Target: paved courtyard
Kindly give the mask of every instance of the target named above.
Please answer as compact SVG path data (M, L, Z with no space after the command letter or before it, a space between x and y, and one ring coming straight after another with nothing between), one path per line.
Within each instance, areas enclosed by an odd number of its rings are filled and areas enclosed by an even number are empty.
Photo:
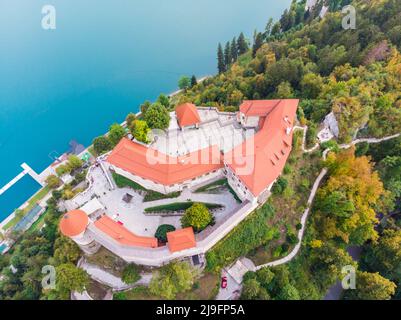
M221 204L225 208L214 212L216 222L223 221L237 209L239 205L229 191L225 190L217 194L205 194L193 193L188 189L184 190L179 198L170 199L166 199L150 202L143 202L143 196L138 193L134 190L129 188L116 188L112 190L100 166L92 171L90 179L93 179L92 187L87 191L79 195L74 199L66 202L67 208L69 210L81 207L90 200L95 194L106 209L106 214L115 220L123 223L125 227L134 233L141 236L154 236L159 225L166 224L170 224L181 229L180 216L169 217L153 216L148 216L144 214L145 208L152 207L177 202L184 202L190 199L197 202L203 202ZM123 198L127 193L133 197L130 203L123 202Z
M223 114L219 113L214 109L198 109L202 122L199 129L184 129L182 132L178 127L177 120L174 112L170 114L171 117L170 126L167 134L155 134L155 140L151 146L159 151L172 156L182 156L195 151L206 148L212 145L218 145L220 149L226 152L240 144L248 137L254 135L254 131L250 130L243 130L237 123L235 114Z

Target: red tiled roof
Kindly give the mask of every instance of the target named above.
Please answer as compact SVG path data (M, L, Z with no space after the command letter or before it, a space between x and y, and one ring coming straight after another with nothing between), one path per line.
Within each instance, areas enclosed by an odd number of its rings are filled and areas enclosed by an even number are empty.
M190 180L223 167L219 149L215 146L211 146L205 149L199 150L189 154L187 156L173 157L166 155L154 149L148 148L135 142L130 141L129 139L123 138L108 157L107 161L111 164L140 177L168 186L174 184Z
M59 225L60 230L62 234L68 237L74 237L79 235L86 230L87 224L88 226L89 219L87 215L84 211L80 210L74 210L65 214L61 219Z
M124 245L142 247L155 248L158 246L158 242L156 238L148 237L138 236L134 234L128 230L123 226L119 224L107 216L103 216L93 224L101 231L109 236L119 243Z
M285 100L245 101L239 110L248 116L260 116L260 130L245 142L224 155L224 162L237 174L239 178L255 196L259 196L281 173L292 147L292 130L299 100L289 99ZM221 156L217 146L211 146L205 149L196 151L186 156L178 157L172 157L124 138L111 153L107 160L111 164L116 166L133 174L163 185L170 185L187 181L223 167ZM243 163L252 164L251 172L240 172L245 168Z
M169 249L172 253L196 247L196 242L194 233L192 227L188 227L190 228L187 228L171 232L168 232L167 235L168 245Z
M177 106L175 111L179 125L181 128L183 127L195 125L200 123L201 121L200 117L197 110L196 106L190 103L186 103L181 105Z
M282 100L248 100L250 101L245 101L241 104L240 108L240 112L244 114L246 116L260 116L264 117L265 116L273 110Z
M251 102L244 104L243 110L249 115L260 115L265 117L262 127L254 136L248 139L242 144L238 146L225 155L224 159L227 164L252 193L253 195L257 196L279 177L284 167L292 148L293 125L299 100L291 99L286 100L280 100L266 101L266 106L263 111L263 102L258 100L256 104L250 104ZM254 106L257 110L251 110ZM247 166L252 170L246 170ZM248 146L252 146L251 150Z

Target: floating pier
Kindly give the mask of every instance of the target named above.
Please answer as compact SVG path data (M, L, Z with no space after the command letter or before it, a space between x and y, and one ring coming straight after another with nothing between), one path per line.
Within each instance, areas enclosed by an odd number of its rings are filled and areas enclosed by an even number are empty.
M14 178L4 186L0 189L0 196L3 194L14 185L19 181L27 174L28 174L37 182L43 187L45 184L43 180L40 175L37 174L30 166L25 163L24 162L21 166L23 170L23 171Z

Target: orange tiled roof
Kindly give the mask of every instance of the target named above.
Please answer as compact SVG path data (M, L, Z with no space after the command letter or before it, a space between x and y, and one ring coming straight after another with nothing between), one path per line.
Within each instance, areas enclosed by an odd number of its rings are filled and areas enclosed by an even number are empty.
M85 212L81 210L74 210L65 214L61 219L59 224L59 228L62 234L68 237L74 237L79 235L86 230L86 228L89 222L89 218Z
M155 248L158 246L158 242L156 238L138 236L134 234L128 230L123 226L119 224L107 216L103 216L93 224L101 231L109 236L121 244L131 246Z
M196 247L196 242L194 232L192 227L188 227L190 228L187 228L171 232L168 232L167 235L168 245L169 249L172 253Z
M253 170L249 173L237 174L239 178L256 197L268 186L278 178L284 167L292 148L292 130L299 101L294 99L288 99L286 100L274 100L265 102L265 110L263 110L263 101L259 101L255 104L250 101L245 103L241 108L249 115L258 115L266 117L263 120L261 129L252 137L226 154L224 158L227 164L235 173L246 168L244 164L251 165ZM249 142L254 144L252 150L248 150L246 146ZM251 110L254 106L257 110ZM253 139L253 141L248 140Z
M115 148L109 156L107 160L109 163L138 176L166 186L190 180L223 167L221 160L220 152L217 146L213 146L193 152L186 156L176 157L172 157L124 138Z
M274 109L282 100L249 100L243 102L240 107L240 112L244 114L246 116L260 116L264 117Z
M200 123L201 121L199 114L195 105L190 103L187 103L177 106L175 111L179 125L181 128L183 127L195 125Z

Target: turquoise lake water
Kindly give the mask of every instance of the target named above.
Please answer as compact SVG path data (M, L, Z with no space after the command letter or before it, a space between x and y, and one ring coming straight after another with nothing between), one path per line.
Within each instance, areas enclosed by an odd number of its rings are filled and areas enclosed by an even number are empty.
M87 146L94 137L105 132L112 122L122 122L128 112L136 112L141 101L154 99L161 93L169 93L176 90L177 79L183 74L202 76L216 73L216 45L231 39L242 31L250 38L255 29L263 30L269 17L278 18L291 0L169 0L0 0L0 188L23 170L19 167L24 161L39 173L52 162L49 154L56 152L60 155L67 150L69 141L74 139ZM27 175L17 184L0 197L0 220L4 219L38 189L38 185ZM57 30L42 30L42 6L52 4L56 8Z

